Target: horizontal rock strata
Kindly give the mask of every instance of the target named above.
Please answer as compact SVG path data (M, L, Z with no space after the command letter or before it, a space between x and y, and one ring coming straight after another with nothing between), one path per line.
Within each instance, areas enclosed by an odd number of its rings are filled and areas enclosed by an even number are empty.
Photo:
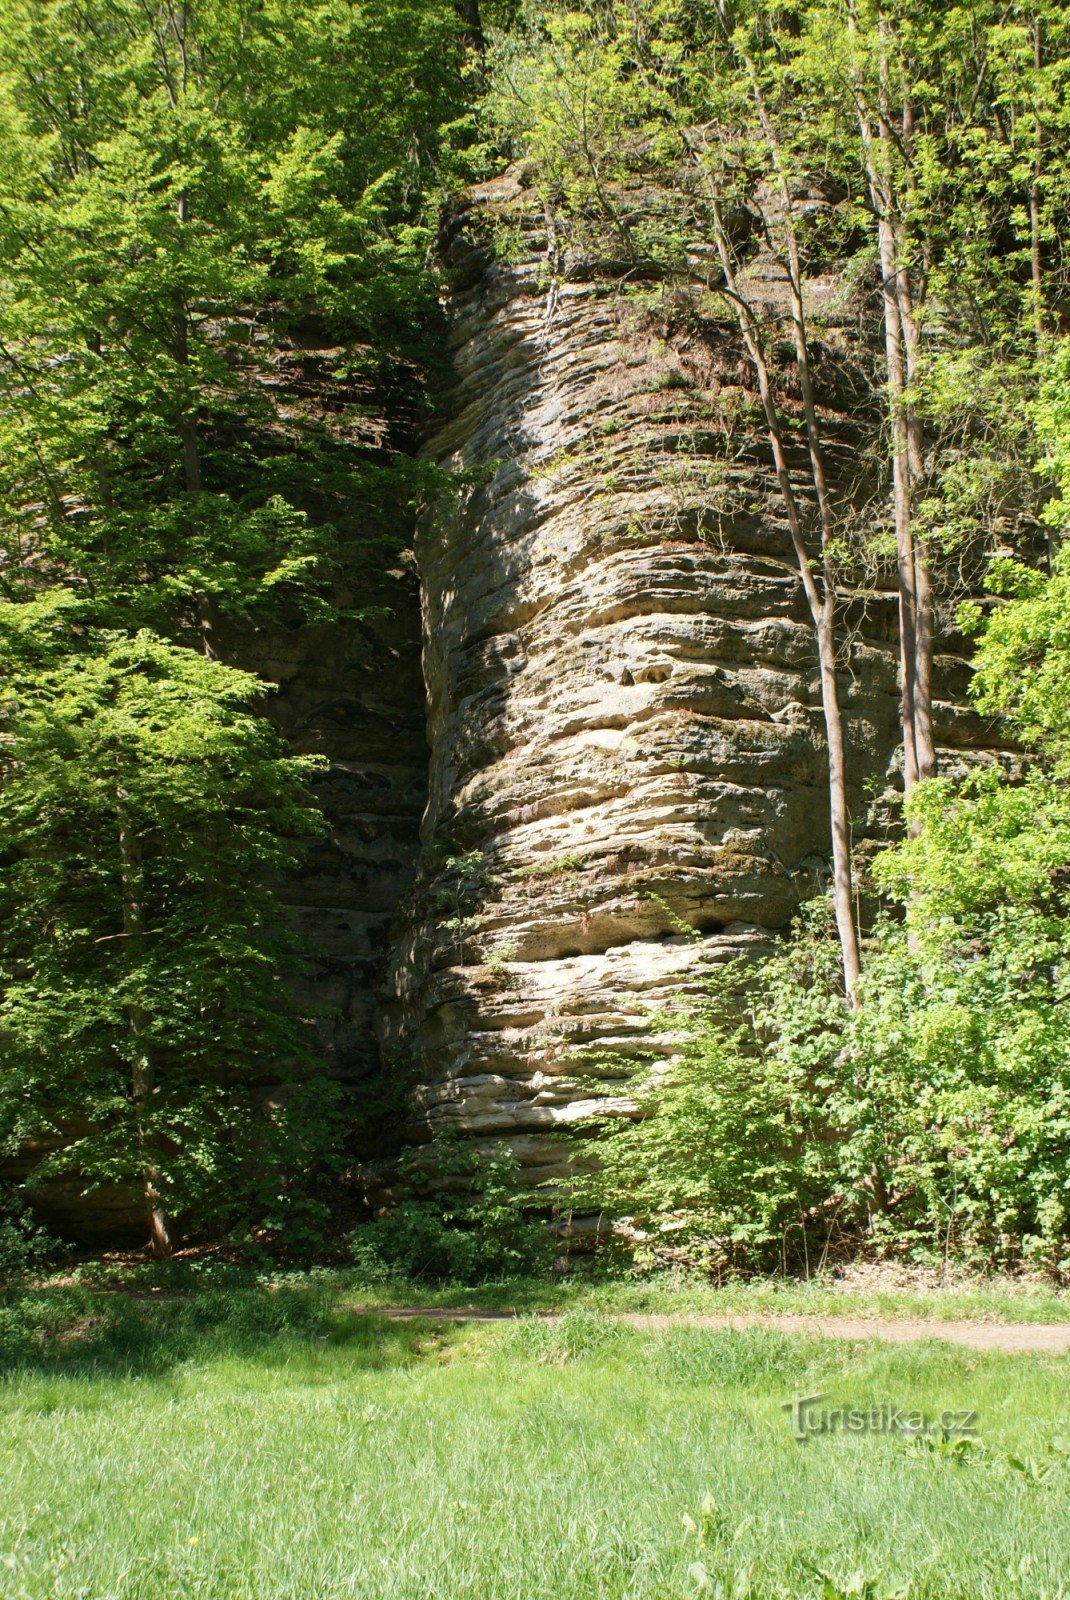
M451 415L429 449L436 462L467 475L467 487L426 521L419 539L431 761L422 876L396 950L384 1028L391 1070L417 1079L413 1135L451 1127L482 1141L510 1140L533 1180L561 1168L560 1134L631 1110L626 1079L637 1058L657 1059L673 1049L673 1025L658 1013L737 956L759 954L827 875L826 764L814 640L742 354L704 284L708 262L696 253L693 282L653 306L649 283L629 292L597 262L562 255L531 197L514 175L480 188L446 232L456 383ZM895 598L883 592L854 597L842 680L859 838L881 824L876 794L895 786L898 757ZM828 317L826 398L835 458L849 472L859 436L850 414L850 340ZM946 759L983 745L989 732L963 704L966 666L948 654L939 661L939 735ZM784 294L773 266L757 258L752 272L774 313ZM812 301L831 306L837 283L830 275L807 286ZM510 261L487 247L495 231L513 240Z

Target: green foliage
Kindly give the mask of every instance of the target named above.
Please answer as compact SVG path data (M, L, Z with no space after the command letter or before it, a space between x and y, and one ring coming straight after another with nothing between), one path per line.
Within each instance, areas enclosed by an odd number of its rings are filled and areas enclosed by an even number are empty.
M8 586L38 586L43 555L53 578L75 589L93 620L200 631L206 614L261 615L283 594L308 593L342 549L338 525L352 504L391 495L390 472L371 458L363 403L370 373L411 358L425 343L436 314L422 168L459 91L451 48L458 24L450 6L393 0L374 9L326 0L298 5L225 0L155 12L131 0L98 0L80 9L7 0L0 18L0 108L6 147L0 174L0 457L0 511L9 530ZM301 398L300 347L318 327L321 345L346 351L318 376L326 405Z
M1001 562L992 573L992 583L1014 599L992 615L979 649L976 695L981 710L1012 717L1028 742L1053 760L1056 772L1063 779L1070 775L1070 546L1064 545L1056 554L1050 577L1016 563Z
M1026 887L1045 876L1035 848L1050 819L1035 818L1027 794L998 834L992 828L991 786L978 782L979 792L943 799L929 788L925 829L894 857L919 896L907 913L920 943L899 922L883 921L871 940L855 1008L843 999L834 930L823 902L758 974L738 974L749 1013L745 1031L729 1039L710 1011L694 1020L679 1063L641 1092L650 1118L605 1140L604 1172L593 1180L593 1197L615 1217L627 1214L641 1225L637 1259L659 1265L673 1259L711 1271L727 1265L806 1265L858 1249L905 1253L921 1259L1029 1260L1064 1271L1070 1227L1070 1044L1066 907L1039 908ZM994 862L988 895L957 866L971 853ZM1019 898L1008 906L995 885L1001 863L1010 882L1018 869Z
M316 827L303 790L313 760L286 757L268 723L252 709L262 687L257 679L148 634L89 633L75 656L56 637L63 609L27 604L0 613L0 663L4 670L3 788L0 792L0 846L6 865L2 890L0 1132L9 1151L31 1141L64 1141L36 1169L35 1182L68 1170L90 1183L136 1183L151 1164L167 1210L200 1223L233 1219L286 1156L303 1153L297 1106L281 1087L287 1077L300 1078L308 1056L301 1028L284 997L282 968L291 958L266 875L292 866L297 846ZM280 1086L252 1138L248 1129L260 1083ZM316 1116L322 1119L330 1093L321 1085ZM329 1117L314 1142L329 1138Z
M0 1188L0 1285L54 1263L61 1252L58 1242L36 1223L17 1193L7 1188ZM0 1350L4 1336L0 1331Z
M300 1185L335 1137L334 1100L284 978L296 966L275 888L319 825L306 782L315 764L290 757L264 717L261 682L215 659L252 629L330 620L395 553L412 503L427 493L433 474L382 444L376 394L425 370L438 342L437 292L429 264L441 131L464 106L462 18L450 0L205 0L179 6L130 0L1 0L0 32L0 664L3 727L0 1137L8 1149L43 1140L33 1183L70 1172L87 1184L132 1184L188 1230L259 1222L290 1249L311 1249L326 1212Z
M826 308L825 295L806 296L814 367L819 373L846 312L859 330L851 411L873 431L858 491L838 496L835 556L850 568L891 562L893 550L886 439L894 420L877 380L866 395L856 381L879 358L878 211L893 225L901 258L910 267L919 337L903 402L925 431L925 457L912 486L914 524L939 589L958 597L976 585L983 552L1029 540L1048 490L1032 473L1031 409L1041 386L1038 364L1068 284L1061 246L1070 215L1069 31L1065 8L1052 0L1011 12L989 0L906 7L813 0L789 10L757 0L726 9L673 0L543 0L492 53L485 116L536 185L560 232L627 266L622 285L647 275L695 277L695 244L710 245L717 231L711 206L718 204L744 271L760 249L788 259L784 210L789 205L803 278L835 272L842 286L840 306ZM777 337L771 304L762 300L757 319L772 359ZM657 205L634 203L649 183L658 193ZM905 131L878 138L881 115ZM716 294L722 277L711 264L708 287ZM1049 383L1044 404L1060 404Z
M599 1170L587 1184L580 1178L571 1195L574 1208L598 1207L616 1218L627 1214L639 1236L639 1258L661 1263L673 1256L713 1267L726 1260L753 1258L755 1251L782 1237L785 1227L800 1217L805 1178L797 1157L791 1119L791 1084L774 1058L749 1050L741 1032L727 1029L712 1004L689 1016L686 1037L678 1057L638 1089L639 1119L615 1126L599 1144Z
M373 1283L401 1279L418 1283L452 1281L469 1284L512 1278L548 1268L552 1239L546 1222L530 1214L531 1199L520 1184L517 1160L504 1145L488 1156L445 1137L437 1139L431 1151L413 1149L404 1164L401 1197L384 1216L362 1226L350 1237L350 1257L363 1276ZM433 1198L420 1197L432 1181L438 1191Z
M630 1191L651 1213L679 1211L688 1227L715 1240L769 1241L794 1215L825 1253L837 1237L936 1258L1027 1259L1065 1274L1070 1260L1070 805L1066 771L1070 717L1066 697L1070 587L1065 552L1058 553L1050 576L1009 565L997 575L1011 597L993 615L979 644L975 692L982 709L1004 712L1049 757L1017 780L989 765L962 779L940 778L916 786L907 803L908 834L877 857L872 874L890 909L873 929L853 1006L841 994L835 938L822 902L799 923L791 942L743 983L750 1018L732 1049L707 1012L660 1095L651 1121L608 1140L604 1195L619 1214Z
M806 1064L805 1095L795 1109L827 1151L825 1200L843 1228L868 1234L878 1246L913 1250L929 1258L970 1255L981 1260L1027 1258L1062 1269L1068 1228L1067 1162L1070 1157L1070 1040L1065 1023L1066 928L1028 903L986 905L970 891L961 899L947 889L941 846L987 852L986 806L959 800L944 817L931 793L924 848L935 866L930 876L916 850L911 881L921 894L906 914L913 939L900 924L884 923L875 932L855 1010L843 1005L830 984L816 990L832 1025L823 1031L800 1025L799 1008L815 1002L815 962L803 942L788 953L768 996L758 997L759 1019L773 1054ZM1013 865L1019 840L1011 826L1003 836L1003 856ZM926 920L935 900L944 903L939 921Z

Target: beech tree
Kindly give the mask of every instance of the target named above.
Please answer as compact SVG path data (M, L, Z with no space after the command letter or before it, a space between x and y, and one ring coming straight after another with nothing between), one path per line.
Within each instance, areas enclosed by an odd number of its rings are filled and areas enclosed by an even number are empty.
M933 652L942 599L946 624L965 558L974 587L982 579L984 555L1023 538L1036 523L1038 496L1030 484L1030 441L1024 427L1063 266L1059 241L1068 211L1064 165L1054 152L1066 134L1065 60L1068 38L1065 8L1044 3L999 8L981 0L963 0L952 6L903 6L892 0L822 0L809 8L798 40L788 46L799 91L798 142L816 163L822 142L874 246L878 266L900 615L900 662L905 788L936 772L933 706Z
M419 213L420 173L407 170L414 138L430 144L449 103L458 49L452 8L393 3L377 16L330 0L293 7L229 0L179 5L106 0L75 9L5 0L0 75L5 141L0 187L0 458L0 510L6 527L4 573L10 593L38 586L43 568L94 603L94 616L119 615L210 642L213 610L240 616L269 612L282 589L309 588L327 556L338 555L338 523L349 505L374 505L383 469L372 462L351 381L339 418L285 390L277 370L296 333L311 319L352 352L341 360L344 376L406 354L435 308L426 262L431 226Z
M359 594L362 572L382 561L383 522L402 527L414 475L386 455L367 412L370 387L424 361L438 308L428 258L435 222L428 203L440 133L462 101L460 20L451 0L303 0L84 0L0 0L0 703L3 725L0 843L6 870L0 942L0 1136L12 1150L32 1138L57 1144L34 1177L62 1168L92 1183L119 1180L140 1190L153 1250L167 1254L179 1229L235 1220L331 1143L330 1094L281 975L295 960L270 886L318 823L302 763L289 758L265 720L261 683L221 661L235 626L329 617L333 581ZM328 351L313 395L291 378L301 346L312 341ZM320 1111L301 1125L294 1079Z
M0 609L0 855L3 859L0 1030L4 1048L0 1087L0 1137L10 1151L30 1141L57 1148L36 1170L37 1182L57 1171L74 1172L90 1186L107 1180L139 1189L154 1253L170 1254L175 1214L186 1222L233 1221L282 1159L299 1159L303 1135L293 1096L295 1075L328 1128L329 1089L314 1076L299 1020L286 1000L282 973L295 959L266 879L293 866L297 846L317 825L303 788L314 760L288 757L255 705L264 687L253 677L143 631L133 634L87 630L73 651L63 636L65 604L54 598ZM271 1088L273 1109L257 1120L255 1094Z

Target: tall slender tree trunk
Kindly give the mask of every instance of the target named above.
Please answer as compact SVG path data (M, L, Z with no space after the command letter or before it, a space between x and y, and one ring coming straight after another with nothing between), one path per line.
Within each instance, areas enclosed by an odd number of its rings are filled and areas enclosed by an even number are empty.
M145 1010L139 1003L131 1002L126 1009L133 1050L130 1086L140 1154L142 1193L151 1251L155 1259L168 1259L174 1253L170 1227L159 1191L159 1174L147 1125L151 1119L152 1099L157 1089L157 1073L151 1045L146 1037L148 1020ZM119 843L124 937L128 942L128 949L136 956L143 948L147 929L144 896L144 866L141 842L124 813L125 793L118 792L119 810Z
M926 541L917 536L914 512L917 488L924 474L924 443L922 427L910 391L919 370L920 340L908 254L896 208L893 173L899 147L908 155L913 129L909 98L904 96L902 136L897 145L891 128L890 49L886 19L879 19L879 104L870 111L864 86L856 77L857 118L871 202L877 223L888 400L892 448L893 504L897 555L904 788L908 793L919 780L935 775L936 762L932 704L935 625L930 552ZM852 10L848 18L851 34L857 34L857 20Z
M931 551L927 539L912 527L911 545L914 559L915 639L914 730L919 782L936 775L936 758L933 725L932 691L935 630ZM921 340L916 310L912 267L901 221L898 229L893 221L896 275L895 280L896 302L902 334L907 392L905 409L912 522L914 504L925 474L925 450L924 429L913 394L920 376ZM907 179L912 190L915 186L913 171L914 112L910 94L903 92L901 145L910 168ZM885 120L887 106L882 113L882 136L890 133Z
M920 766L917 736L917 633L918 605L912 511L912 484L910 466L910 445L906 413L906 371L895 287L895 248L890 225L883 215L878 220L881 269L885 356L892 441L893 507L896 538L899 608L901 717L904 749L904 786L908 792L919 779Z
M1036 114L1033 166L1029 190L1030 258L1036 340L1039 349L1048 330L1043 269L1041 183L1045 138L1043 121L1038 107ZM1037 81L1035 93L1039 96L1040 88L1039 78L1044 66L1044 44L1041 19L1034 14L1032 26L1033 42L1033 66Z
M829 805L833 860L833 900L846 992L853 997L861 972L860 951L854 910L846 752L839 687L835 631L836 592L827 564L823 564L820 588L807 545L799 506L788 465L781 424L769 369L753 311L740 291L730 239L723 218L719 198L711 183L711 210L725 287L757 379L777 479L804 592L815 630L829 765ZM822 489L826 488L822 469Z
M811 478L818 507L821 536L821 595L814 583L806 590L817 637L829 764L830 825L833 851L833 900L847 992L853 996L862 968L855 912L846 752L837 668L836 629L836 579L830 555L836 530L812 375L809 334L802 288L802 272L789 174L774 121L768 112L755 63L745 56L760 121L780 184L784 216L785 248L781 256L788 278L794 342L802 397ZM810 567L800 529L792 528L800 570ZM774 403L770 407L763 392L763 405L771 432L781 433ZM780 488L787 504L795 499L785 466ZM779 438L773 453L783 459L783 443ZM799 524L797 506L788 513L793 524ZM765 386L773 402L767 375Z
M861 973L861 956L855 916L846 748L838 680L833 603L827 599L822 620L816 627L829 769L830 818L833 861L833 901L846 993L853 998Z

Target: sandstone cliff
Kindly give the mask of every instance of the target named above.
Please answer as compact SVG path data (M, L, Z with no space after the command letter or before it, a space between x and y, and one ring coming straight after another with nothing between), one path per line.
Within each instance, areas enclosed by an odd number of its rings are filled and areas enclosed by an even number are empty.
M469 475L469 486L425 521L418 540L431 758L421 880L398 940L383 1027L390 1070L418 1079L412 1134L450 1126L486 1142L507 1138L534 1180L561 1167L561 1131L627 1110L628 1063L671 1047L671 1029L657 1015L666 1002L736 956L759 952L824 878L828 848L826 772L814 642L757 414L748 428L748 368L708 292L709 252L693 252L691 281L667 297L557 239L516 173L479 189L447 225L444 248L457 385L448 419L429 447L435 461ZM890 592L852 596L843 677L859 842L884 825L898 766L895 607ZM833 272L807 285L826 326L826 411L844 474L853 470L861 431L852 410L852 308ZM945 762L985 742L987 731L963 705L966 663L945 648L938 664L939 734ZM758 253L750 270L774 315L784 295L773 264Z

